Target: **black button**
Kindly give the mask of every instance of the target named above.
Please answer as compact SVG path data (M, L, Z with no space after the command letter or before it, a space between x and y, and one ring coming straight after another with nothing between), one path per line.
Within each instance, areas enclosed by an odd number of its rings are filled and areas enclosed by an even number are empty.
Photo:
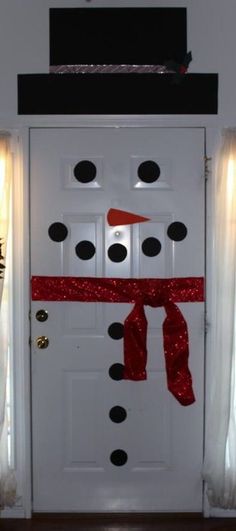
M127 454L124 450L120 449L117 449L112 452L110 456L111 463L116 466L121 466L125 465L128 459L128 455Z
M117 340L121 339L124 335L124 326L123 324L118 322L115 322L111 324L108 329L108 333L111 338Z
M109 374L111 378L112 379L118 381L123 379L124 369L124 365L119 363L116 363L112 365L109 370Z
M119 406L115 406L110 410L109 415L110 419L114 422L117 423L121 423L125 420L127 416L127 412L126 411L123 407Z

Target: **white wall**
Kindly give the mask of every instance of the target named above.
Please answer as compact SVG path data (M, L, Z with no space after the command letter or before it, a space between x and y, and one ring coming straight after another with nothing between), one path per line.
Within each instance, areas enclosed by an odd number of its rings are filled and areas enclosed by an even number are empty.
M220 81L219 102L219 121L225 125L236 125L236 94L235 90L236 82L236 35L235 31L236 17L236 0L93 0L89 2L84 0L0 0L0 128L2 119L5 125L7 117L16 119L17 113L17 73L47 73L49 69L49 7L100 6L144 6L144 5L169 7L173 6L187 7L188 19L188 48L193 52L193 60L190 71L195 72L218 72Z

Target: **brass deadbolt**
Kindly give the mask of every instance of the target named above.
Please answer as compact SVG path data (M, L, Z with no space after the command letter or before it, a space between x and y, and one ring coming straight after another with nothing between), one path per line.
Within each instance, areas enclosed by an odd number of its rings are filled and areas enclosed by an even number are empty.
M36 319L40 322L45 322L48 318L48 312L46 310L42 309L41 309L36 312Z

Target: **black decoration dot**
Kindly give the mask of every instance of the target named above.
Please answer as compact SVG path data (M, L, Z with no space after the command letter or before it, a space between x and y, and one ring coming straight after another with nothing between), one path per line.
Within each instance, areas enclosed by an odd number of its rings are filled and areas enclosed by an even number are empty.
M124 261L127 255L127 250L125 246L117 243L110 246L108 250L108 255L111 261L116 262L116 263Z
M87 260L91 259L94 255L96 251L94 244L92 242L85 240L83 240L76 245L75 250L76 253L78 257L82 260Z
M87 160L83 160L79 162L78 162L74 168L74 175L77 180L81 183L85 184L90 182L94 180L97 172L95 164L92 162Z
M118 450L115 450L111 453L110 458L111 463L116 466L121 466L125 465L128 459L128 455L127 454L124 450L120 449L116 449Z
M54 241L57 242L61 242L65 240L68 234L68 230L66 226L62 223L60 222L56 222L52 224L51 224L48 230L49 237Z
M160 242L157 238L153 237L149 237L144 240L142 244L142 251L146 256L151 257L157 256L160 253L161 249L161 244Z
M109 415L110 419L114 422L117 423L121 423L125 420L127 416L127 412L126 411L123 407L119 406L115 406L110 410Z
M138 176L140 180L146 183L152 183L158 180L159 177L161 172L159 166L156 162L149 160L141 163L138 168Z
M109 336L113 339L118 340L122 338L124 334L124 326L123 324L118 322L114 322L109 326L108 331Z
M109 370L109 375L111 378L112 379L118 381L123 379L124 367L124 365L119 363L116 363L112 365Z
M181 241L186 237L187 233L187 227L181 222L174 222L170 224L167 230L167 235L168 233L169 238L175 241Z

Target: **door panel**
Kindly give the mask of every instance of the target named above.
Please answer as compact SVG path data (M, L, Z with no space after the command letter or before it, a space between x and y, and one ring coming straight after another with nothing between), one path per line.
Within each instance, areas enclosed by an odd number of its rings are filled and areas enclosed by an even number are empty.
M178 305L187 321L190 341L190 367L193 377L196 402L190 407L182 407L167 390L163 346L162 323L165 316L164 308L145 308L148 324L148 348L147 381L125 381L119 373L123 360L122 324L132 308L132 304L33 301L32 306L32 415L34 511L202 511L202 490L201 473L203 438L204 316L203 303L182 303ZM31 267L33 275L154 278L204 276L204 129L158 128L33 128L30 133L31 229ZM110 227L105 217L110 208L117 208L151 218L148 222ZM49 338L49 347L41 351L34 340L43 334ZM48 319L44 323L36 320L36 311L42 308L48 311Z

